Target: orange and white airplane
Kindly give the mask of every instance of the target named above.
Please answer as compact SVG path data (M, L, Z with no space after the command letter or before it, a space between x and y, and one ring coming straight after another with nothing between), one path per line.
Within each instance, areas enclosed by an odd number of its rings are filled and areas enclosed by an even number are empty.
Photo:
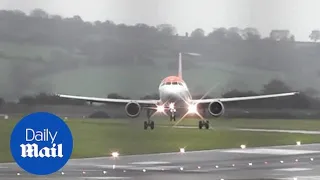
M202 116L198 113L201 109L203 112L206 108L210 114L215 117L218 117L224 114L225 108L223 102L239 101L271 98L296 95L300 92L294 92L275 94L253 96L241 97L224 98L204 99L193 99L187 86L185 82L182 77L182 53L179 53L179 68L177 76L169 76L162 80L159 86L159 91L160 99L148 100L115 99L109 98L90 97L80 96L61 94L57 94L58 97L64 98L82 100L92 103L92 102L105 103L110 103L125 104L125 111L128 116L132 118L138 117L143 109L147 109L149 115L149 111L162 112L167 112L171 113L170 120L175 120L175 115L176 109L182 108L187 110L187 114L196 114ZM154 122L150 120L148 114L148 121L144 121L144 129L147 129L149 125L151 129L154 129ZM203 125L207 130L209 127L209 121L205 121L202 117L199 123L199 128L202 129ZM194 54L188 53L191 55L196 55Z

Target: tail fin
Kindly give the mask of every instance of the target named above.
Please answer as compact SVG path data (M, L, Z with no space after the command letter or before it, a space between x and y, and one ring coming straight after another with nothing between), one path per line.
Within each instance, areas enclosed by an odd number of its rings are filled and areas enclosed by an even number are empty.
M182 55L183 54L179 53L179 64L178 77L182 78Z

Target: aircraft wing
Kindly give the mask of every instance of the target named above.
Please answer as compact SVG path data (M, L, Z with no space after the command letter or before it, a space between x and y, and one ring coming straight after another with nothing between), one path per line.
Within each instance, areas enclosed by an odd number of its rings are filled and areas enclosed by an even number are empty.
M144 105L148 106L158 104L156 103L160 101L158 100L140 100L124 99L120 99L106 98L90 97L80 96L70 95L60 94L56 94L56 96L63 98L78 100L82 100L90 102L106 103L123 104L131 102L136 102L142 105Z
M239 101L248 100L265 99L269 98L282 97L296 95L300 93L298 92L292 92L288 93L284 93L274 94L264 95L252 96L240 97L224 98L206 99L192 100L193 103L202 104L210 103L214 101L226 102Z

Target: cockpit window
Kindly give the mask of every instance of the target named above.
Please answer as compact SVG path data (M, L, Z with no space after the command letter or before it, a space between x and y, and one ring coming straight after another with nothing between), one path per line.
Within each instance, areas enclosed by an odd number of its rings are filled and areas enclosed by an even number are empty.
M171 82L166 82L165 85L171 85Z
M172 82L172 85L177 85L179 83L176 82Z
M183 86L183 84L179 82L178 84L181 86Z

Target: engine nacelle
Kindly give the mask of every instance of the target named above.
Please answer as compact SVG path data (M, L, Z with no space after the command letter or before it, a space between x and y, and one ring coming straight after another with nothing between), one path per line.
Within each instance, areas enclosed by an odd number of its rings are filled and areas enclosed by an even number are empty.
M208 110L211 115L215 117L218 117L224 114L225 109L223 103L219 101L214 101L210 103L208 107Z
M125 109L127 115L132 118L135 118L139 116L141 111L141 107L139 103L134 102L130 102L126 104Z

